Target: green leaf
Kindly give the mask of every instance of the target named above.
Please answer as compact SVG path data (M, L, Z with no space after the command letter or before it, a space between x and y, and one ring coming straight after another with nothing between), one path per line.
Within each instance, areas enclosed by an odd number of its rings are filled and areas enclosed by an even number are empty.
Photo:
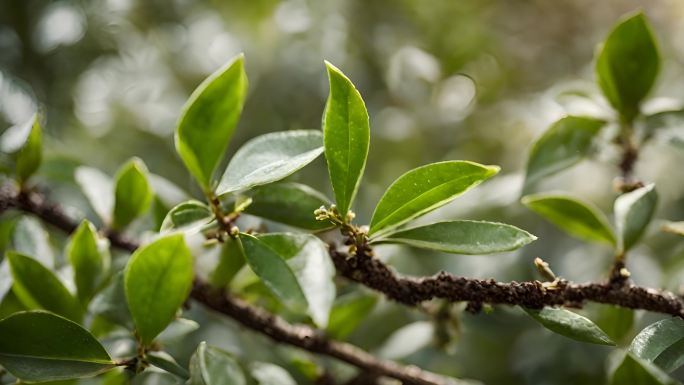
M486 166L472 162L464 161L446 161L426 165L410 171L401 176L389 187L380 200L374 211L371 221L369 234L373 235L381 230L389 230L448 203L471 188L499 172L499 166Z
M526 245L537 239L534 235L511 225L491 222L464 220L439 222L423 226L415 227L390 233L384 237L374 241L374 243L399 243L421 248L433 249L449 253L472 255L497 253L514 250Z
M331 228L332 224L327 221L319 221L315 219L314 211L322 206L330 206L331 202L321 193L305 185L294 183L278 183L257 188L250 195L252 202L245 210L246 213L302 229L314 231L318 231Z
M245 258L240 242L240 241L230 238L217 247L221 248L219 259L219 263L210 275L209 280L212 285L221 288L226 287L245 264Z
M53 273L39 262L32 258L13 252L7 252L6 257L9 261L14 281L13 290L19 299L28 307L34 309L42 308L64 316L75 321L81 321L82 311L79 302Z
M658 198L654 183L638 189L620 196L615 201L614 208L617 231L619 236L620 251L625 252L635 245L645 231L653 216L657 203Z
M608 335L590 320L578 314L562 308L548 307L541 309L531 309L523 308L527 313L546 328L556 333L578 341L603 345L615 345Z
M336 288L334 283L335 269L330 258L327 245L318 238L312 235L297 233L273 233L259 236L258 238L285 260L294 274L308 304L308 312L315 324L323 329L327 325L330 312L335 298Z
M74 274L74 278L77 290L78 296L82 304L87 304L94 294L97 287L100 283L106 268L108 264L99 249L97 232L94 226L85 219L72 235L67 245L66 254L73 268Z
M623 343L630 334L634 326L635 316L634 311L635 310L612 305L602 304L598 313L594 319L596 324L614 341Z
M396 360L404 358L428 346L433 342L435 331L433 322L429 321L418 321L403 326L392 333L377 351L377 356L387 359Z
M358 189L366 164L370 140L369 117L363 100L360 94L349 79L338 69L330 63L326 62L330 86L330 91L323 118L324 145L329 174L339 211L344 216L350 208Z
M11 288L13 283L10 268L7 259L3 259L0 263L0 302L1 304L5 296Z
M232 356L225 352L216 348L207 345L206 342L201 342L196 351L191 358L190 363L190 378L189 385L246 385L247 381L239 365Z
M247 78L244 69L244 56L240 55L203 81L186 102L178 122L175 138L176 150L190 172L204 190L208 191L212 189L212 178L216 168L221 160L238 122L247 92Z
M114 275L107 286L93 300L89 308L93 314L100 316L108 321L122 326L129 329L133 328L132 318L127 305L126 300L124 277L124 273L121 271Z
M177 363L172 356L165 352L161 351L153 351L146 354L146 358L148 362L158 368L162 369L179 377L185 380L189 380L190 376L188 371Z
M137 250L131 257L128 263L125 274L125 290L128 306L136 327L137 332L144 345L149 345L152 341L175 317L177 311L186 299L190 291L193 277L192 257L182 235L177 234L161 238Z
M111 217L114 207L114 183L108 175L97 169L89 167L81 166L76 169L74 175L74 179L80 187L94 211L106 225L111 224Z
M42 136L40 124L37 114L34 114L28 124L29 124L31 128L26 141L22 147L16 155L16 171L19 182L23 184L29 177L33 175L40 165L42 160Z
M191 200L189 201L183 202L172 208L167 214L162 223L160 232L166 232L178 229L193 227L196 225L203 225L208 223L214 219L214 216L210 208L205 204L196 200Z
M12 235L12 245L15 251L21 254L27 255L32 257L48 268L53 268L55 264L55 257L50 242L49 235L40 221L33 217L22 216L15 224Z
M147 169L140 159L134 158L129 161L119 170L115 179L115 199L112 225L114 229L122 229L144 213L149 207L151 203L153 194L149 183L147 179Z
M566 195L544 194L538 194L534 195L529 195L522 198L522 203L530 209L569 234L580 239L591 242L601 242L615 245L615 237L605 216L596 208L588 202L583 202L575 198Z
M662 228L663 231L682 236L684 236L684 221L679 221L681 222L668 222L663 225Z
M240 236L241 243L243 247L245 258L252 271L258 276L269 290L292 310L299 311L304 310L308 308L306 298L301 288L293 271L284 259L274 250L268 245L259 239L251 235L242 233Z
M654 36L643 13L639 12L628 16L615 26L606 39L598 55L596 62L597 81L607 99L626 121L631 121L639 112L639 106L641 102L653 86L660 67L660 59Z
M593 139L606 123L601 120L583 117L567 116L554 123L533 145L528 158L525 183L525 189L536 183L543 178L568 168L580 162L589 152Z
M286 370L279 366L270 363L262 362L254 362L250 364L250 373L259 385L297 385L297 383Z
M676 383L655 366L628 353L614 372L609 382L609 385L672 385Z
M378 301L377 296L360 293L351 293L340 297L336 300L330 314L327 330L330 335L338 339L344 339L353 332L356 328L368 315L373 309Z
M217 194L221 195L275 182L284 178L299 170L317 158L323 151L323 137L319 131L309 130L293 130L266 134L252 139L239 149L228 165L225 171L217 189Z
M49 381L88 377L96 375L114 367L110 357L100 343L86 330L76 323L47 312L34 311L17 313L0 321L0 364L15 376L25 381Z
M677 317L672 317L654 323L645 328L635 337L630 346L630 350L636 357L654 364L667 372L673 372L684 364L684 320Z

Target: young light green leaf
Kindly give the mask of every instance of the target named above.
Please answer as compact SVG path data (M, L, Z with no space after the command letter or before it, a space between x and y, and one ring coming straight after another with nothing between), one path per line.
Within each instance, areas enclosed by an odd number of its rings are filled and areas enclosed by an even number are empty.
M423 226L415 227L390 233L383 237L373 241L373 243L399 243L421 248L433 249L449 253L472 255L497 253L507 251L515 250L526 245L535 240L535 236L514 226L500 223L465 220L439 222Z
M173 357L167 353L162 351L153 351L146 354L146 358L149 363L156 367L166 371L175 375L185 380L189 380L190 376L188 371L177 363Z
M94 376L115 367L110 357L100 343L86 330L76 323L51 313L40 311L16 313L0 321L0 364L17 378L27 382L64 380Z
M448 203L471 188L476 186L499 171L499 166L487 166L472 162L464 161L446 161L426 165L407 172L398 178L385 192L375 209L371 221L369 234L373 235L382 230L386 231L390 229L401 225L413 219Z
M591 118L571 116L567 116L555 122L534 144L530 152L526 171L525 190L543 178L570 167L580 162L589 152L593 139L604 125L604 121Z
M45 309L64 316L78 322L82 316L82 310L79 302L52 272L35 259L13 252L9 252L5 255L9 262L14 282L13 290L17 296L29 309Z
M307 301L305 296L295 274L285 260L274 250L268 245L252 235L242 233L240 236L241 243L243 247L245 258L252 271L257 275L276 297L293 310L300 311L307 309Z
M617 198L615 202L614 208L617 231L618 232L620 249L623 253L635 245L646 229L655 211L658 198L654 183L622 195Z
M176 150L190 172L204 190L208 191L212 189L212 178L216 168L221 160L238 122L247 92L247 78L244 68L244 56L240 55L203 81L186 102L178 122L175 138Z
M615 345L608 335L590 320L578 314L562 308L548 307L541 309L531 309L523 308L527 313L546 328L556 333L578 341L603 345Z
M245 264L245 257L239 241L231 238L220 244L221 250L219 257L219 263L210 275L209 280L212 285L221 288L226 287Z
M323 151L323 137L320 131L308 130L295 130L289 131L269 133L255 138L249 141L241 148L237 152L228 165L219 184L216 193L221 195L271 183L283 179L299 170L317 158Z
M12 245L14 250L21 254L27 255L32 257L48 268L53 268L55 264L55 257L50 242L49 235L40 221L33 217L22 216L15 224L12 235Z
M615 26L606 39L598 55L596 62L597 81L607 99L626 121L631 121L639 112L639 106L641 102L653 86L660 67L660 59L654 36L643 13L639 12L628 16Z
M529 195L522 198L522 203L530 209L571 235L583 240L591 242L601 242L615 245L615 237L605 216L596 208L588 202L583 202L570 196L550 194L538 194L536 195Z
M353 332L356 328L367 316L375 306L378 300L376 296L360 293L351 293L340 297L336 300L330 314L327 330L330 335L338 339L343 339Z
M338 69L330 63L326 62L330 86L330 91L323 118L324 145L329 174L339 211L344 216L350 208L359 186L365 167L369 148L370 136L369 117L363 100L360 94L349 79Z
M630 350L636 357L654 364L667 372L673 372L684 364L684 320L677 317L672 317L654 323L645 328L635 337L630 346Z
M168 212L161 225L160 232L166 232L191 226L198 225L203 225L208 223L215 218L210 208L205 204L196 200L188 200L190 201L183 202L174 207Z
M40 165L42 160L42 134L39 119L37 114L34 114L30 121L28 123L31 128L26 141L16 155L16 171L19 182L23 184L29 177L33 175Z
M613 373L608 385L673 385L679 383L674 381L654 365L638 358L629 353L627 353L622 361Z
M74 179L80 187L94 211L106 225L111 224L111 217L114 207L114 184L112 180L108 175L97 169L89 167L81 166L76 169L74 173Z
M308 312L315 324L322 328L326 327L329 319L329 315L335 298L336 288L334 283L335 269L330 259L327 246L318 238L312 235L297 233L273 233L259 236L259 240L276 252L282 258L286 260L290 268L294 273L308 304Z
M174 318L178 309L186 299L190 291L193 277L192 257L182 235L177 234L161 238L137 250L131 257L126 268L124 282L127 302L139 336L143 345L149 345L152 341Z
M271 363L261 362L254 362L249 365L250 373L259 385L297 385L297 383L286 370L281 367Z
M662 226L662 230L666 232L682 236L684 236L684 221L679 221L681 222L668 222Z
M252 202L245 210L246 213L306 230L317 231L328 229L333 226L329 221L319 221L315 219L314 211L322 206L330 206L331 202L321 193L305 185L294 183L278 183L257 188L250 195Z
M196 351L191 358L190 363L190 376L189 385L246 385L247 381L239 365L232 356L225 352L216 348L207 345L206 342L201 342Z
M115 229L122 229L144 213L150 206L152 199L152 191L147 178L147 170L143 162L135 157L129 161L119 170L115 179L115 196L112 227Z
M85 219L72 235L67 245L66 254L73 268L74 274L74 278L77 290L78 296L82 304L87 304L92 297L103 276L105 269L108 265L98 246L98 238L96 228L89 222Z

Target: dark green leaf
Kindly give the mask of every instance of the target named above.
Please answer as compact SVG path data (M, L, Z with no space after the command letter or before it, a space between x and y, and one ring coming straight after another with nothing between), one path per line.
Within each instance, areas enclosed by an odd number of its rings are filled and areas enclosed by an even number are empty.
M93 295L102 278L104 272L108 264L103 256L100 252L98 245L97 231L91 223L86 220L84 220L72 235L67 246L66 251L67 256L73 268L74 274L74 278L77 290L78 296L82 304L87 304L90 299Z
M215 170L221 160L234 131L240 116L247 90L247 79L244 69L244 55L240 55L225 66L221 68L202 82L189 98L184 107L177 126L175 141L176 149L187 168L205 191L212 189L212 178Z
M355 293L351 293L340 297L336 300L332 309L327 329L328 333L338 339L343 339L353 332L356 328L367 316L373 309L377 302L377 297L372 295Z
M655 322L644 329L635 337L630 346L630 350L636 357L654 364L667 372L672 372L680 367L684 364L684 322L681 318L674 317Z
M514 250L526 245L535 240L535 236L514 226L500 223L464 220L457 220L434 223L390 233L382 238L378 239L375 243L399 243L421 248L432 249L450 253L475 255L473 254L488 254Z
M149 345L152 341L174 318L177 311L186 299L190 291L193 277L192 258L182 235L178 234L161 238L139 249L132 255L125 272L125 290L128 306L136 327L137 332L144 345Z
M590 320L578 314L562 308L548 307L541 309L524 309L531 317L548 329L556 333L578 341L596 344L607 345L615 345L608 335Z
M32 258L12 252L8 252L6 257L9 261L14 281L13 290L17 296L27 307L34 309L45 309L64 316L75 321L79 321L82 316L82 310L79 302L53 273L39 262Z
M602 304L600 309L594 320L597 325L614 341L623 343L630 334L634 325L635 317L634 310L612 305L606 305Z
M336 290L334 282L335 270L330 258L327 246L318 238L310 234L280 233L274 233L259 236L259 240L268 246L282 258L286 260L290 268L294 273L308 304L308 312L315 324L322 328L327 325L330 311L335 297Z
M150 206L152 199L152 191L147 179L147 169L140 159L134 158L128 162L119 170L115 179L115 197L112 226L116 229L122 229L144 213Z
M246 385L247 381L239 365L232 356L225 352L216 348L207 345L206 342L202 342L192 357L190 363L190 378L189 385Z
M180 366L168 353L161 351L154 351L146 354L146 358L149 363L157 367L175 375L187 381L190 378L189 373L186 369Z
M303 229L315 231L331 228L332 224L327 221L319 221L315 219L314 211L322 206L328 206L332 203L322 194L305 185L294 183L280 183L259 187L251 194L252 202L245 210L246 213Z
M586 241L595 242L602 242L615 245L615 238L608 222L604 215L596 208L587 202L583 202L570 196L549 194L538 194L523 197L522 203L530 209L543 217L569 234Z
M323 118L324 145L329 174L339 211L345 216L351 206L359 186L365 167L369 148L370 136L369 117L363 100L360 94L349 79L338 69L330 63L326 62L330 86L330 91Z
M593 139L604 125L604 121L591 118L567 116L554 123L535 143L530 152L526 172L525 189L547 176L551 175L579 163L589 152Z
M668 377L668 376L653 365L636 357L628 353L620 364L613 373L608 385L672 385L676 383Z
M617 230L620 242L619 242L621 251L625 252L635 245L642 235L650 222L655 210L658 198L654 183L622 195L616 199L614 207L615 217Z
M374 234L381 230L387 230L396 227L445 204L499 172L499 166L486 166L472 162L464 161L446 161L426 165L410 171L401 176L389 187L380 200L374 211L370 226L370 235Z
M74 174L74 178L80 187L94 211L106 225L111 224L111 217L114 207L114 183L108 175L97 169L89 167L82 166L77 168Z
M639 112L639 105L652 87L659 71L660 59L654 36L643 13L639 12L628 16L615 26L606 39L596 61L596 70L598 83L607 99L626 121L631 121Z
M210 208L205 204L199 201L193 200L183 202L172 208L167 214L161 226L160 232L165 232L177 229L185 228L196 225L200 226L208 223L213 220L214 216Z
M319 131L309 130L293 130L266 134L252 139L239 149L228 165L217 189L217 194L221 195L275 182L292 174L316 159L323 151L323 137Z
M109 355L96 339L86 330L77 324L64 318L47 312L37 311L17 313L0 321L0 364L15 376L25 381L51 381L94 376L114 367Z

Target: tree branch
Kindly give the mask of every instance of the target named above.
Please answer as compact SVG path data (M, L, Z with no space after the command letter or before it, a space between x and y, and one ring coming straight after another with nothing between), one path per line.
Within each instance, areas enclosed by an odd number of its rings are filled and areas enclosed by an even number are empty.
M248 328L265 335L276 341L298 347L308 351L336 358L360 369L364 372L393 378L411 385L447 385L455 382L446 378L413 366L404 366L394 362L380 359L351 344L330 339L321 331L305 325L294 325L263 309L256 307L213 287L195 277L191 294L191 298L211 309L228 316ZM49 201L41 193L17 191L11 184L0 185L0 214L9 209L15 209L35 215L44 221L67 233L73 232L79 224L69 217L59 205ZM118 233L111 232L107 234L112 246L132 252L140 246L137 242Z

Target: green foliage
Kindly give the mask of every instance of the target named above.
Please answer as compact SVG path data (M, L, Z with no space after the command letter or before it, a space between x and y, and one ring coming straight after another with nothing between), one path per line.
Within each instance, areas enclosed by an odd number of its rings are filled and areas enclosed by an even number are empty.
M11 373L20 379L31 382L69 379L93 376L110 369L115 366L101 344L86 330L74 322L47 312L33 311L17 313L0 321L0 364Z
M639 107L641 102L653 86L660 67L660 59L655 40L644 14L640 12L629 16L616 25L604 42L596 61L596 70L598 83L607 99L626 122L631 122L639 112Z
M362 322L373 309L378 301L376 296L363 293L351 293L340 297L336 300L331 311L327 331L333 336L341 339L345 338L355 330L358 325Z
M87 304L90 299L94 294L103 277L109 263L101 253L98 244L98 238L96 230L92 224L85 219L72 235L66 250L66 254L72 266L74 273L74 278L77 290L78 296L82 304Z
M573 312L562 308L546 307L542 309L525 309L526 312L534 319L548 329L556 333L572 339L584 342L603 345L615 345L608 335L589 319Z
M684 364L684 320L677 318L668 318L652 324L647 327L638 334L631 343L630 350L635 356L641 359L652 363L667 372L673 372Z
M193 355L190 362L190 369L191 377L189 381L189 385L245 385L247 382L241 368L232 356L221 350L207 345L206 342L202 342Z
M363 100L360 94L349 79L338 69L330 63L326 62L330 86L330 91L323 118L324 145L328 169L338 209L342 216L346 215L351 206L358 189L366 164L370 139L369 117Z
M377 237L379 231L392 229L448 203L471 188L476 186L499 171L498 166L486 166L466 161L446 161L423 166L410 171L399 177L386 191L375 208L371 221L369 234Z
M176 149L189 171L205 191L212 190L213 176L216 168L220 162L237 124L247 92L247 79L244 69L244 57L240 55L206 79L193 93L187 101L179 119L175 139Z
M628 353L620 364L615 370L609 382L609 385L672 385L676 383L667 377L667 375L651 364L639 359Z
M199 225L203 225L209 223L214 217L210 207L199 201L191 200L189 201L183 202L169 210L164 219L160 228L160 232L165 232L177 229L185 229Z
M147 170L144 164L139 159L135 158L125 164L118 172L115 178L115 196L112 227L115 229L122 229L144 213L150 206L152 199L152 191L147 178Z
M125 290L128 306L136 327L137 334L144 345L149 345L153 340L175 317L176 313L189 294L193 278L192 257L181 234L161 238L137 250L131 257L126 268L125 277Z
M532 210L571 235L586 241L608 243L614 246L615 242L615 237L606 217L596 208L587 202L583 202L575 198L566 195L550 194L538 194L523 197L522 203Z
M646 229L655 211L657 200L657 193L655 189L655 185L652 184L622 195L616 199L614 208L615 214L617 231L619 236L619 241L620 249L624 252L628 250L635 245Z

